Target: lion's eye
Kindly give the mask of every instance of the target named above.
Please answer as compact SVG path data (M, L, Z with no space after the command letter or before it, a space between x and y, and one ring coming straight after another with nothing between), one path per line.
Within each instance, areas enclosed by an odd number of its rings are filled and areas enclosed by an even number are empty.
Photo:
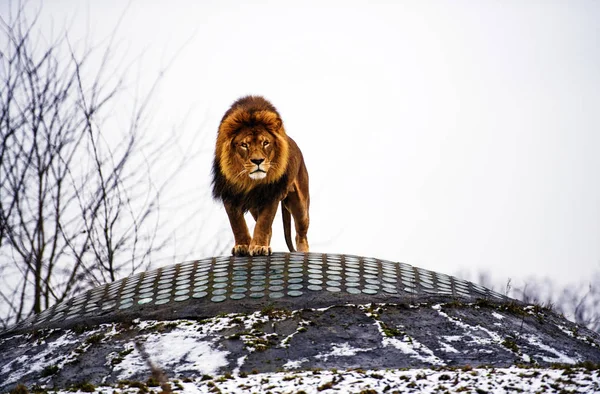
M248 148L248 144L243 142L239 145L243 148L246 149Z
M265 147L269 145L269 141L264 141L263 144L264 148Z

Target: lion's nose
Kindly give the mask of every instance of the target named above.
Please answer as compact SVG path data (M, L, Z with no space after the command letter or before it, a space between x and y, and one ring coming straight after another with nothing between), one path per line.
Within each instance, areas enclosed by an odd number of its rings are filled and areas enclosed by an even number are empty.
M251 159L251 163L252 162L258 166L259 165L264 162L264 159L262 158L260 159Z

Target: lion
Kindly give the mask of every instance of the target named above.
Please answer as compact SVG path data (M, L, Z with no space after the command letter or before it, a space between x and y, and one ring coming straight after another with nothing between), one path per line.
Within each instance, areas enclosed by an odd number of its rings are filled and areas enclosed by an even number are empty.
M213 197L223 202L236 241L231 253L236 256L270 255L272 251L270 244L274 217L281 201L285 241L290 252L295 252L291 237L291 215L294 219L296 234L296 246L299 252L309 252L307 236L309 224L309 179L302 153L295 141L286 134L280 115L272 104L261 96L247 96L235 101L221 120L218 131L212 172ZM256 222L252 237L243 215L249 211Z

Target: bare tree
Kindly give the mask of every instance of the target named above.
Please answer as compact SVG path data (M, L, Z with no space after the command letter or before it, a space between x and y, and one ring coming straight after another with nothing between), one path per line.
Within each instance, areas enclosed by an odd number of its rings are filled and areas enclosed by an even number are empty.
M596 273L586 285L559 287L549 279L529 279L521 286L517 286L510 278L503 287L492 280L490 273L480 272L475 281L483 286L502 292L506 295L529 304L535 304L547 307L573 321L595 331L600 333L600 272ZM469 275L458 275L467 277Z
M66 32L50 42L37 31L39 12L29 18L23 4L10 8L9 16L0 17L0 152L0 279L0 325L7 326L40 311L90 286L106 282L148 266L152 254L162 249L170 236L158 236L160 194L166 185L155 186L150 177L151 169L165 151L164 145L156 144L154 148L144 141L142 132L150 98L160 79L156 79L146 96L132 98L130 119L121 133L104 131L117 102L122 102L125 89L124 78L132 64L113 69L113 36L101 47L85 46L82 50L70 41Z
M554 311L562 314L573 321L595 331L600 332L600 273L597 273L587 285L581 286L568 286L561 289L548 280L542 282L536 281L530 281L521 288L515 288L513 296L525 302L540 304L552 308Z

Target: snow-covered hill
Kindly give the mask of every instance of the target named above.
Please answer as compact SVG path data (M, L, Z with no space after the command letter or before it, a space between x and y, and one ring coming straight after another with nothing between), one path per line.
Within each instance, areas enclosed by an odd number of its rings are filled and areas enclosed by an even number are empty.
M285 255L253 260L242 258L186 263L152 273L146 273L91 292L52 309L57 313L38 317L0 336L0 390L9 391L21 384L28 388L94 390L98 392L160 390L159 383L184 392L313 392L331 390L342 392L407 392L461 391L478 392L502 392L510 389L547 392L565 390L592 392L599 390L600 336L540 306L522 304L458 279L404 265L378 260L324 255L296 256ZM262 297L248 295L261 289ZM53 319L60 312L65 318Z

